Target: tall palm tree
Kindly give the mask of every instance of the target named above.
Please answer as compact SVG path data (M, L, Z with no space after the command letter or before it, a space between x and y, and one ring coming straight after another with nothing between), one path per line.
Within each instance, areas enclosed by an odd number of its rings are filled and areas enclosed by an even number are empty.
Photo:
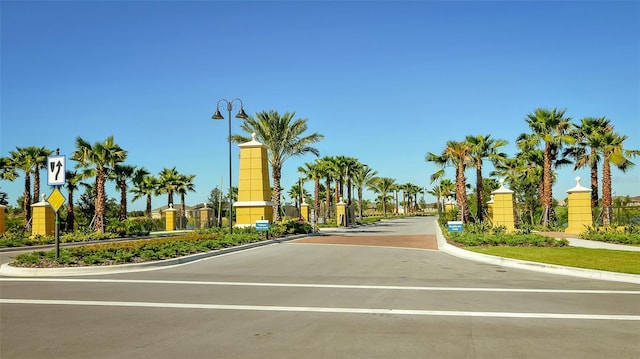
M108 173L113 169L115 165L124 162L128 153L114 142L114 136L108 136L103 143L97 142L92 145L88 142L80 137L75 138L76 148L70 159L77 161L79 168L94 169L96 174L95 185L96 190L95 205L95 231L99 233L104 233L104 217L106 209L106 199L105 184Z
M431 190L427 192L437 198L437 208L439 216L441 216L443 211L444 211L446 200L455 189L455 183L448 179L443 179L435 186Z
M553 220L553 196L552 189L554 174L552 169L552 165L555 159L565 144L571 145L575 142L574 138L570 135L573 125L570 117L565 116L565 110L559 110L555 108L551 110L540 108L527 115L526 121L533 133L532 139L536 144L543 143L544 147L543 154L543 192L541 200L541 204L543 208L543 220L542 225L547 228Z
M363 188L370 186L377 176L378 172L374 170L367 165L362 164L354 170L352 178L353 183L356 189L358 200L359 214L359 218L362 219L363 217Z
M624 149L624 142L628 137L625 135L621 135L613 131L609 131L601 135L601 146L603 161L603 176L602 180L603 192L602 198L603 218L603 225L607 226L612 223L612 193L611 164L620 170L624 172L635 165L629 158L640 155L640 150L630 150Z
M183 229L186 228L186 208L185 197L188 192L195 192L195 186L192 181L195 179L196 175L191 174L191 175L180 174L178 180L176 191L180 196L181 210L181 222L182 220L181 226Z
M325 214L327 221L331 216L331 207L332 199L331 182L333 181L335 172L335 166L334 157L329 156L325 156L317 160L318 169L320 173L321 177L325 179Z
M180 178L180 173L177 171L175 166L171 168L164 168L160 171L158 179L158 194L167 194L167 206L175 205L174 204L173 194L176 192Z
M483 161L487 159L491 160L494 164L502 159L506 158L506 154L499 152L499 148L509 144L506 140L491 138L491 135L478 135L474 136L468 135L465 140L471 145L471 153L475 163L476 175L476 192L477 206L476 217L478 221L482 222L484 218L485 198L483 183Z
M32 167L34 181L33 182L34 191L33 192L33 202L38 202L40 195L40 172L42 169L46 169L47 163L47 157L54 152L44 147L27 147L26 149L29 153L33 160L33 169Z
M294 120L295 113L286 112L281 115L275 110L256 112L256 118L250 117L243 122L241 128L249 134L255 133L258 140L267 146L269 159L272 171L273 187L272 199L274 203L274 221L281 221L280 207L281 185L281 175L283 166L286 160L293 156L300 156L309 153L319 157L319 150L310 146L321 140L324 136L316 132L304 136L308 128L307 119L299 118ZM240 135L232 135L231 140L236 143L248 142L251 138Z
M314 227L317 225L317 218L320 212L320 181L322 178L322 172L320 166L317 161L313 163L305 163L304 167L299 167L298 170L306 179L313 181L314 185L314 214L312 223Z
M602 134L609 132L613 130L610 120L605 117L595 118L591 117L581 118L581 123L576 126L572 134L576 139L575 145L566 149L563 154L574 159L574 171L588 166L590 170L591 196L591 207L594 208L598 206L598 192L599 188L598 181L598 165L601 160Z
M387 177L380 177L371 183L371 188L374 192L379 194L382 200L382 204L383 216L386 217L386 209L387 195L394 190L393 189L396 184L395 179Z
M132 201L135 201L141 198L146 198L146 205L145 214L148 218L152 218L152 196L158 194L159 188L159 180L155 177L149 174L141 177L134 176L133 187L130 191L135 195L132 197Z
M136 166L132 165L120 164L116 164L113 168L109 173L107 179L115 182L116 190L120 192L120 208L118 220L122 221L126 220L127 216L127 201L128 183L132 178L136 170Z
M441 178L444 173L444 168L448 166L455 167L456 202L458 207L458 219L464 223L468 223L470 219L470 211L467 202L465 169L470 165L474 164L471 145L469 143L450 140L441 154L428 153L426 156L426 161L434 163L441 170L436 171L431 177L432 182Z
M25 148L16 147L16 151L10 151L10 156L6 162L5 166L8 170L4 171L6 178L7 174L12 174L12 178L16 178L18 171L24 172L23 212L24 216L24 221L23 225L25 229L28 229L31 222L31 176L34 165L34 158L30 153L31 151Z
M66 230L70 232L74 230L75 215L74 206L74 193L78 188L83 178L77 171L73 170L67 170L65 174L65 186L67 190L67 211L66 226Z

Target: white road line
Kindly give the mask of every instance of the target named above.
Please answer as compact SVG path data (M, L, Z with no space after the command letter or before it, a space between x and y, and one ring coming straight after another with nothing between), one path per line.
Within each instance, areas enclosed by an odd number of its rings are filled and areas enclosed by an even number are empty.
M525 288L494 288L472 287L440 287L418 286L387 286L365 285L351 285L307 283L278 283L246 282L202 281L146 280L108 279L84 279L62 278L0 278L0 282L52 282L85 283L110 283L133 284L157 284L182 285L236 286L259 287L313 288L326 289L354 289L377 290L397 290L420 291L441 291L464 292L496 292L519 293L541 293L564 294L619 294L640 295L640 290L595 290L547 289Z
M271 306L230 305L210 304L174 303L146 302L100 301L60 300L7 299L0 299L0 304L37 305L97 306L122 307L160 308L173 309L197 309L220 310L253 311L292 312L325 313L356 314L374 314L397 315L430 316L471 317L505 318L528 319L556 319L589 320L636 321L640 321L640 315L604 315L582 314L546 313L489 312L456 311L418 310L394 309L311 307Z

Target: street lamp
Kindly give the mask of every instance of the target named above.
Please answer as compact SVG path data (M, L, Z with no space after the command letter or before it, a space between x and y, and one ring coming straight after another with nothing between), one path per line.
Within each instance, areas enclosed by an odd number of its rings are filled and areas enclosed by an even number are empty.
M221 103L225 103L228 111L228 129L229 159L229 229L231 235L232 233L233 224L232 221L233 198L232 191L232 169L231 146L231 112L233 108L233 103L237 100L240 104L240 110L236 116L236 118L247 119L250 117L244 112L242 100L238 98L236 98L230 101L225 99L220 99L217 104L215 113L212 117L212 119L217 120L223 120L224 118L221 113L219 108Z

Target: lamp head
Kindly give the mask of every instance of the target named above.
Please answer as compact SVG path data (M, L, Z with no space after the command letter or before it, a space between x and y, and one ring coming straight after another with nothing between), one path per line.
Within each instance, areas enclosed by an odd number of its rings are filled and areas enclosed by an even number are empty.
M245 112L243 108L242 106L238 114L234 117L244 119L248 119L249 117Z
M212 119L217 120L221 120L225 118L221 115L221 114L219 110L220 109L216 109L216 111L214 115L213 114Z

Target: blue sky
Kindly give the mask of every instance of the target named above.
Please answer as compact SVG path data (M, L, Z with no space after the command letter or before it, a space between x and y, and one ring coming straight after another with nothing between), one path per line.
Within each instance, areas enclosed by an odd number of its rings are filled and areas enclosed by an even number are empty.
M93 144L113 135L116 143L129 152L126 163L144 167L154 174L175 166L180 173L195 175L196 192L186 195L187 205L204 202L214 187L228 187L228 122L210 120L219 99L240 97L248 114L274 109L308 119L309 131L324 134L324 140L316 145L322 156L351 155L396 182L432 188L429 177L436 169L424 159L427 152L441 153L447 140L462 140L467 135L487 134L511 142L504 150L514 156L516 136L529 130L524 117L539 107L565 109L572 118L608 116L619 133L627 134L626 148L640 150L640 3L636 1L535 1L453 1L359 1L343 2L313 1L67 1L1 1L1 90L0 157L17 147L44 146L70 156L78 135ZM613 171L614 195L640 195L640 165L625 173ZM563 199L578 175L588 187L588 171L559 170L553 196ZM298 180L297 167L316 159L309 155L289 160L284 164L282 184L286 191ZM11 206L22 193L24 178L0 182L0 190L8 192ZM233 181L237 184L237 145L233 145ZM153 207L166 204L166 196L154 198ZM131 204L129 210L145 208L143 199ZM240 120L234 119L232 133L240 133ZM108 183L107 189L113 197L115 185ZM43 175L43 192L50 193ZM474 171L467 172L468 180L474 181Z

